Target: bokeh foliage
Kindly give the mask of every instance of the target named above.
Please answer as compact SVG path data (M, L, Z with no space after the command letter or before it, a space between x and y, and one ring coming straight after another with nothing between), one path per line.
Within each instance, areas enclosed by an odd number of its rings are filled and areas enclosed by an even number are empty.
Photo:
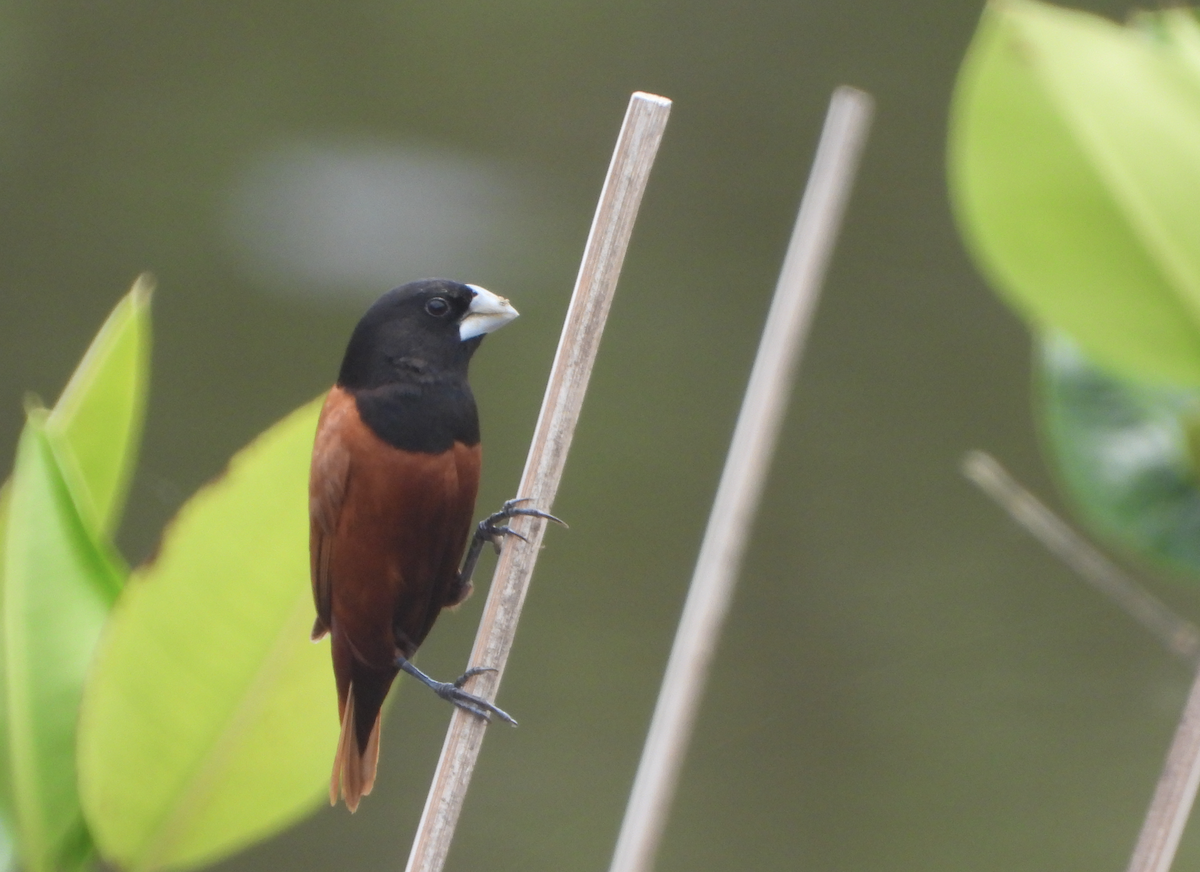
M131 575L109 539L120 518L140 439L149 373L150 287L143 278L112 312L52 411L30 404L11 480L3 492L3 595L0 602L3 666L0 770L5 810L23 867L34 872L83 869L94 857L130 869L185 868L215 859L281 828L317 806L337 738L327 652L306 640L313 613L307 581L306 471L318 406L310 403L281 422L232 459L225 475L190 499L167 530L157 557Z
M1038 404L1042 411L1043 436L1056 461L1058 476L1076 498L1079 510L1092 527L1131 550L1160 558L1179 569L1194 570L1200 566L1200 490L1196 485L1195 441L1200 423L1200 389L1150 384L1115 377L1088 360L1071 340L1060 334L1042 333L1038 349Z
M227 473L192 497L168 528L158 555L135 573L111 617L87 688L80 725L79 758L82 803L103 856L127 868L154 869L193 866L216 858L278 829L314 808L326 789L338 731L327 646L308 641L314 613L308 581L307 463L320 404L310 403L273 427L231 460Z
M1039 339L1040 403L1046 445L1080 514L1101 535L1145 555L1200 574L1200 550L1195 543L1200 507L1194 437L1200 384L1200 80L1200 28L1192 11L1182 8L1139 14L1126 26L1030 0L998 0L988 7L961 71L954 100L949 141L949 174L958 223L979 265L1000 294L1024 316Z
M96 639L126 574L107 537L121 513L140 438L149 371L149 280L142 278L116 308L89 349L52 412L32 407L19 446L13 478L9 485L3 537L3 582L0 617L3 639L3 774L5 805L24 865L31 870L80 867L92 853L78 798L74 748L80 698Z

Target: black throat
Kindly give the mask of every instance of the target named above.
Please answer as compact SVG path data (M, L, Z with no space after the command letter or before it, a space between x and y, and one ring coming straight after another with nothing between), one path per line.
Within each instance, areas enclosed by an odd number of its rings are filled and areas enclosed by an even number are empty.
M405 451L437 454L450 450L456 441L472 447L480 442L480 435L477 408L466 377L453 373L440 373L436 375L410 380L397 380L378 387L353 391L359 414L365 424L383 441L394 447Z

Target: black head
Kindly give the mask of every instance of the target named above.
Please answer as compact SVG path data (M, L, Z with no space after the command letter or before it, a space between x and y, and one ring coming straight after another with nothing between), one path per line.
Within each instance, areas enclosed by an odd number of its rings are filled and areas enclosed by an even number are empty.
M426 279L407 284L386 293L368 310L353 331L338 378L339 385L352 391L377 388L391 383L458 374L465 377L469 360L484 336L517 316L516 310L505 300L480 287L442 279Z

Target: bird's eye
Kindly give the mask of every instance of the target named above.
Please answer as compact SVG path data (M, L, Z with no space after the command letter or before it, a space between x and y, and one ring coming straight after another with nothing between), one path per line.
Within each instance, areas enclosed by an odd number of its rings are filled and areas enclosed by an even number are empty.
M425 303L425 311L432 316L440 318L448 314L450 310L450 306L447 300L442 297L434 297Z

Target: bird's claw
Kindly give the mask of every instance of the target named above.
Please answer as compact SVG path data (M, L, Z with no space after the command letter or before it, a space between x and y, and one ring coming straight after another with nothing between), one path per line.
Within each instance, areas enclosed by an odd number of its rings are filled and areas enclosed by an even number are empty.
M520 507L522 503L530 502L530 498L515 498L505 502L499 511L488 516L479 522L458 575L459 590L465 591L470 582L485 543L490 541L497 554L501 553L503 541L506 536L514 536L528 542L529 538L515 530L503 522L513 517L521 516L536 517L562 525L567 526L562 520L546 512L533 508Z
M467 671L466 671L453 682L453 687L462 688L465 682L476 675L485 673L498 671L495 667L483 666L470 667Z
M500 510L483 519L478 526L480 537L492 542L498 554L504 537L511 535L529 542L527 537L501 522L520 516L537 517L567 527L565 522L549 513L533 508L521 508L520 503L530 502L531 498L515 498L506 501Z
M463 685L472 677L487 672L496 672L496 668L485 666L471 667L452 683L437 681L423 672L402 655L398 654L394 663L398 669L415 678L435 692L439 697L490 722L492 714L515 727L518 723L504 711L488 701L463 689Z
M490 723L493 714L501 720L515 727L518 723L508 713L481 697L464 690L462 686L469 678L482 673L498 671L492 667L472 667L452 683L437 682L433 689L438 696Z
M527 542L529 541L528 537L506 525L500 526L489 526L485 534L493 546L496 554L501 553L503 538L507 536L513 536Z

